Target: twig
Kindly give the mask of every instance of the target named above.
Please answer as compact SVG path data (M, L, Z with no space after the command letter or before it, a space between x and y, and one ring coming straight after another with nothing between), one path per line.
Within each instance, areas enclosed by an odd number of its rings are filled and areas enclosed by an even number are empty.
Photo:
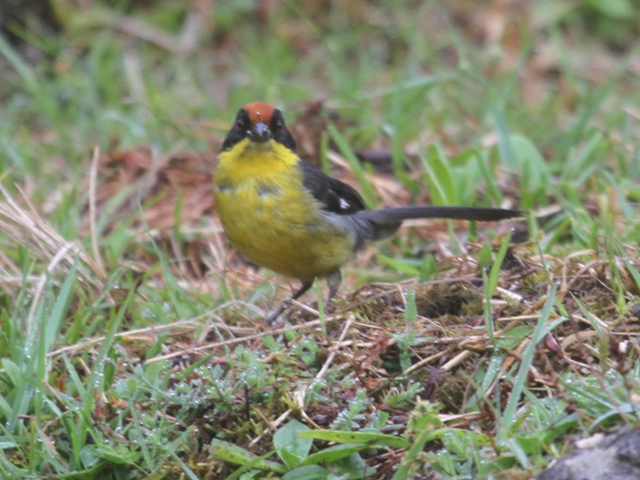
M315 320L284 328L272 329L268 329L260 333L218 342L214 342L165 355L147 360L144 364L148 364L181 356L185 354L189 354L213 349L219 347L232 345L251 341L261 339L267 336L273 336L301 329L315 327L321 324L320 320ZM326 318L325 323L333 322L343 318L342 316L334 316Z

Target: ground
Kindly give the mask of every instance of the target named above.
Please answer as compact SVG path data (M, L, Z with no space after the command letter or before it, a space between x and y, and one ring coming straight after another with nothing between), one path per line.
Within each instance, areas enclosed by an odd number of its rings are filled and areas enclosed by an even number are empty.
M638 425L637 405L640 399L638 230L640 99L639 15L629 1L585 1L392 2L212 2L82 2L52 0L55 17L26 9L0 26L2 121L0 125L0 425L0 478L440 478L530 478L592 436ZM284 326L270 329L261 319L298 285L253 265L228 246L212 201L212 182L217 152L239 106L258 99L281 107L303 156L359 190L370 207L429 204L498 206L528 211L523 220L473 224L436 220L407 222L394 239L369 247L346 266L340 295L327 312L317 307L327 288L320 282L288 310Z

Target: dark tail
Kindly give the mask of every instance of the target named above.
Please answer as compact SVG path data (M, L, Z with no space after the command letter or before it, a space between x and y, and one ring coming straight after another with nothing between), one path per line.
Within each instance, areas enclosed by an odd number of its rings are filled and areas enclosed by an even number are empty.
M400 226L403 220L426 218L435 218L486 221L497 221L510 218L524 216L526 212L515 210L495 208L450 206L441 207L437 206L418 206L414 207L391 208L376 210L361 210L349 215L343 215L337 216L341 221L347 223L349 228L356 233L354 251L361 249L366 243L386 238L394 234Z
M511 218L524 216L526 212L508 209L480 207L448 206L417 206L411 207L390 208L377 210L367 210L359 211L357 215L361 215L368 220L376 222L385 222L389 221L394 222L412 219L429 218L453 219L483 221L497 221Z

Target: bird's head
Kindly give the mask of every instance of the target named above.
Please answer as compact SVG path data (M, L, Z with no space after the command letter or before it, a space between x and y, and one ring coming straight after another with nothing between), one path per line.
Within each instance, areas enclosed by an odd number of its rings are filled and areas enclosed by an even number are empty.
M248 139L250 146L263 149L270 149L272 141L279 143L293 151L296 150L295 142L287 128L281 111L269 104L261 102L254 102L246 104L243 108L238 110L234 123L223 144L222 150L226 150L231 148L244 139Z

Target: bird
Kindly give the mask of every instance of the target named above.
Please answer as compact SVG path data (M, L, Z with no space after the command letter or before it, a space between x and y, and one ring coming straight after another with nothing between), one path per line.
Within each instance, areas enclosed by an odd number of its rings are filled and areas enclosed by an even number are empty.
M219 152L214 177L214 202L219 219L230 244L254 263L287 277L299 280L302 285L289 297L263 319L268 326L280 323L278 319L289 303L307 292L318 278L326 278L329 290L325 305L329 307L341 284L341 267L368 243L390 237L397 231L404 220L426 218L496 221L523 216L525 212L510 209L461 206L413 206L370 210L361 196L352 186L330 176L298 155L295 141L285 123L282 111L267 102L251 102L240 108Z

